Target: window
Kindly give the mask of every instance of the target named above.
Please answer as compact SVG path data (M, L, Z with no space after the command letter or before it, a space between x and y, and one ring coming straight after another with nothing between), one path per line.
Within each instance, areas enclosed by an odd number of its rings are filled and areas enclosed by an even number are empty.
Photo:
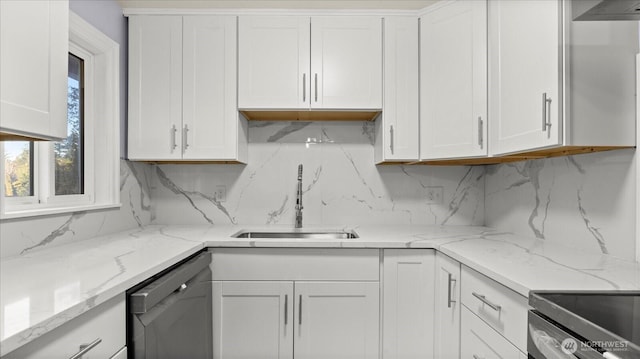
M70 22L67 91L67 137L60 142L2 142L4 169L4 207L1 214L3 218L11 218L119 206L119 65L118 45L71 11Z

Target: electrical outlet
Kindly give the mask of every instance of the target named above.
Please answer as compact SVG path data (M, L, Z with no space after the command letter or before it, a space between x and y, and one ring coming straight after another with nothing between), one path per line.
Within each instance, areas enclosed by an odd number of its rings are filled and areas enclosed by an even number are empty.
M443 202L443 187L441 186L430 186L426 187L426 203L429 204L442 204Z
M221 203L226 201L226 186L222 185L218 185L217 187L216 185L216 190L214 194L214 196L215 200Z

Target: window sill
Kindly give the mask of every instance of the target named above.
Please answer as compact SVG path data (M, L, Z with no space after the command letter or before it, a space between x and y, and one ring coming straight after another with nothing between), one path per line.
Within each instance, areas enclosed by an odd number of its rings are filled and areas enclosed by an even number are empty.
M38 209L34 209L19 211L14 211L0 214L0 220L6 220L26 218L50 215L97 210L120 208L122 204L118 203L116 204L97 204L83 205L68 207L53 207Z

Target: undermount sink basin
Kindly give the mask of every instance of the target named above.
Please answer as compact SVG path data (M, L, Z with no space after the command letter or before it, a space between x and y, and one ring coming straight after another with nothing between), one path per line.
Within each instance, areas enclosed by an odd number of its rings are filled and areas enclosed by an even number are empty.
M280 232L270 231L241 231L231 236L237 238L269 239L271 238L302 239L324 239L328 240L335 239L351 239L360 238L355 231L316 231L296 230L294 231L284 231Z

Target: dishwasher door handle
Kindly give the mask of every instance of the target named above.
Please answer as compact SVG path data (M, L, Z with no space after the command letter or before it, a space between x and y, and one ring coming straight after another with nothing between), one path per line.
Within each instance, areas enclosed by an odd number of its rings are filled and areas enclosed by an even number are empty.
M211 263L211 255L208 251L203 253L180 265L175 269L162 276L143 288L130 295L130 313L137 314L141 314L145 313L175 292L186 289L186 283L196 276Z

